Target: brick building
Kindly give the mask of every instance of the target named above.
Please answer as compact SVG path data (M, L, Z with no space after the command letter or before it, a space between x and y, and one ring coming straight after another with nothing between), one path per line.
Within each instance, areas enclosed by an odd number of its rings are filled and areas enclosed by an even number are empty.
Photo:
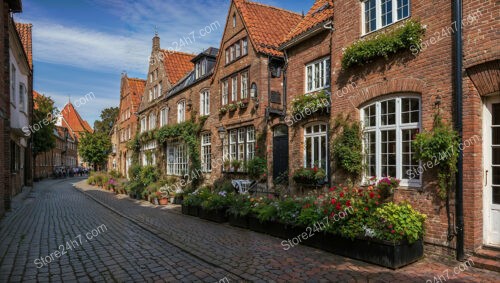
M39 153L34 163L34 175L36 180L52 177L56 169L64 167L70 169L78 166L77 161L78 156L77 153L77 142L75 138L71 136L69 131L67 128L56 126L53 134L57 145L50 151Z
M164 99L168 91L193 69L194 65L191 61L195 56L190 54L174 51L168 51L160 48L160 39L158 35L154 35L153 41L148 74L138 113L140 134L147 132L151 132L163 126L162 121L164 121L162 111L167 111L167 117L169 111L164 104ZM157 158L162 158L162 150L154 139L141 144L141 152L139 157L141 165L153 165L157 164ZM186 105L185 101L181 110L185 113ZM161 170L165 170L165 166L160 166ZM171 109L178 109L177 106Z
M244 165L256 156L256 150L259 145L268 161L268 168L273 168L272 151L266 151L272 141L271 129L276 120L284 117L284 106L286 102L284 93L282 69L284 64L284 53L278 49L284 36L290 32L302 19L301 15L288 11L254 2L239 0L233 0L230 6L211 85L212 101L219 113L212 113L211 116L220 115L209 124L213 129L218 128L218 132L223 132L222 151L219 149L213 153L215 159L222 159L222 155L228 157L232 164L211 169L216 176L236 178L244 178ZM288 168L287 143L277 149L280 156L284 156L277 167L284 171ZM233 166L238 162L238 173ZM219 136L217 143L221 144Z
M117 142L115 150L116 158L116 168L123 176L127 176L129 168L132 162L132 152L127 147L127 143L136 136L138 125L138 111L140 104L141 98L144 92L146 81L141 79L133 78L129 78L125 72L121 79L120 102L116 132L117 137L115 138Z

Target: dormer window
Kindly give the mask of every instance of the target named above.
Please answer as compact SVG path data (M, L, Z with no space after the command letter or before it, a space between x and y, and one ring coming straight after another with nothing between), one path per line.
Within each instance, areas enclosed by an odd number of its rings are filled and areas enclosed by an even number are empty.
M196 63L195 69L196 75L196 79L198 79L203 76L206 75L207 71L207 59L205 58Z

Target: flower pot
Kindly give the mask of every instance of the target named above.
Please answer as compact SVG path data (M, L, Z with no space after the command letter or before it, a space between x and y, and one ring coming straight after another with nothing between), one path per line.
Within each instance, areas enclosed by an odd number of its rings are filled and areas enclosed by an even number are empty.
M200 208L199 213L199 217L206 220L212 221L218 223L223 223L228 221L227 212L227 208L213 209Z
M170 203L174 204L175 202L175 197L170 197L169 200Z
M247 229L249 228L249 219L248 215L242 216L239 215L237 216L230 214L229 213L228 220L230 225L233 226L242 228Z
M162 198L160 199L159 200L159 204L162 205L168 205L168 199L166 198Z

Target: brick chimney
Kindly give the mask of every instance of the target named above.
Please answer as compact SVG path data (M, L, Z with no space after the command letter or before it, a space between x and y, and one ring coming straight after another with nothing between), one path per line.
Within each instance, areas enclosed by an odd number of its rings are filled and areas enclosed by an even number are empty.
M159 51L160 49L160 39L157 32L155 32L155 36L153 38L153 51Z

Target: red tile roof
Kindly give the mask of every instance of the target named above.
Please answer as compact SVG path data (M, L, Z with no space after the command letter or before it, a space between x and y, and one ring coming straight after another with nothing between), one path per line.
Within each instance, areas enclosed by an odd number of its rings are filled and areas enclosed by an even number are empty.
M287 42L318 26L323 24L328 21L332 19L333 15L333 0L316 0L316 1L308 13L292 31L285 37L284 41Z
M61 112L63 120L62 126L68 128L71 132L75 134L77 138L80 138L82 133L87 132L93 133L93 130L87 122L81 118L81 117L74 107L70 101L64 107Z
M166 50L161 50L163 53L163 61L167 79L171 85L174 85L180 80L189 72L194 68L194 64L190 61L195 57L195 55L181 52Z
M41 96L42 96L41 94L34 90L33 91L33 95L34 109L38 109L38 104L37 106L36 99Z
M16 28L20 38L30 66L32 68L33 63L32 60L32 24L28 23L15 23Z
M277 49L283 41L283 36L289 33L293 28L297 26L302 19L301 15L293 12L259 3L242 0L233 0L245 24L250 35L250 39L258 52L274 56L283 56L282 52Z
M127 78L128 80L129 87L131 91L132 95L131 98L132 108L136 110L137 110L140 104L141 97L144 93L145 86L146 84L146 80L144 80L136 78Z

